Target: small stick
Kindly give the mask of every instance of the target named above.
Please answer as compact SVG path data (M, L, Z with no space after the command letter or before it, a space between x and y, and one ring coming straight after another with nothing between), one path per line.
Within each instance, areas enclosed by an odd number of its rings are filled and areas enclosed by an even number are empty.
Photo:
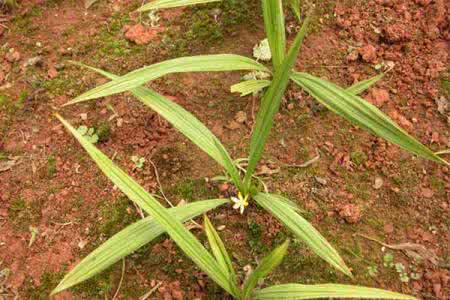
M139 298L139 300L145 300L149 298L157 289L161 286L162 282L159 282L157 285L144 295Z
M125 270L125 258L123 258L122 261L122 271L121 276L118 287L112 299L113 300L115 300L117 297L121 288L122 283L123 281Z

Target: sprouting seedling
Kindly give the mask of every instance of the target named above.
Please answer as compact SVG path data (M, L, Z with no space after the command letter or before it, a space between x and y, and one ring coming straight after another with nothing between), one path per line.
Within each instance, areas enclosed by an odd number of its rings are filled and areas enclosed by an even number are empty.
M86 127L88 126L82 125L78 127L77 130L81 135L85 136L87 140L91 142L93 144L97 143L99 139L98 135L95 133L95 129L91 127L91 128Z
M378 273L378 269L377 266L368 266L367 268L367 272L370 277L376 277Z
M394 267L394 256L390 253L386 253L383 257L383 265L386 267L390 268Z
M134 155L132 156L131 157L132 162L133 160L134 166L134 167L138 169L142 169L146 160L144 157L141 157Z
M29 228L31 235L28 245L29 249L32 246L36 239L39 233L39 231L37 227L31 226Z
M352 276L350 270L338 253L322 235L306 220L300 215L298 208L293 202L279 195L272 194L258 186L254 176L257 165L261 159L275 118L289 81L293 81L314 98L332 111L356 125L397 145L410 152L427 159L449 165L446 161L408 134L381 111L357 95L367 89L382 78L383 74L356 84L346 89L309 74L293 70L301 45L306 35L310 19L306 18L287 52L282 0L262 0L265 29L272 58L273 69L250 58L231 54L205 55L177 58L150 65L121 76L116 75L75 62L112 80L77 97L65 105L77 103L122 92L129 91L144 104L159 114L197 146L223 167L242 197L238 203L255 203L273 215L319 256L345 275ZM230 90L247 94L265 87L251 139L246 169L241 170L217 137L192 114L179 105L143 85L148 82L169 74L187 72L220 72L225 71L261 71L272 75L271 80L263 79L248 80L232 86ZM123 172L110 163L106 157L65 121L58 117L90 154L105 174L133 201L157 221L147 220L152 226L145 222L131 225L113 237L89 255L68 274L53 292L59 292L91 277L166 231L186 254L206 273L229 293L233 295L233 289L228 283L226 272L214 272L214 262L209 254L199 249L194 237L180 223L217 206L233 201L225 200L201 209L193 205L166 210L150 195ZM140 11L211 2L207 0L155 0L141 7ZM133 243L117 243L117 239L125 240L133 233ZM141 228L154 228L152 234L145 230ZM101 254L106 260L97 259ZM238 205L240 211L246 205Z

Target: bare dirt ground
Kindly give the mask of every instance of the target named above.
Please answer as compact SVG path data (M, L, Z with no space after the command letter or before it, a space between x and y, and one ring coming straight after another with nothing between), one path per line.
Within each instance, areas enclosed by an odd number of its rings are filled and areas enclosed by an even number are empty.
M3 8L0 17L0 299L45 299L67 271L103 241L139 217L137 210L101 173L76 142L52 115L58 111L73 124L95 128L99 138L98 147L136 178L146 189L156 194L160 193L154 163L166 195L174 202L230 196L230 186L204 181L222 172L217 166L167 123L128 94L122 94L75 106L60 107L73 97L105 81L96 75L71 65L67 60L75 60L119 74L168 58L205 53L233 53L251 56L253 45L264 38L259 1L232 1L189 9L160 12L159 28L149 28L147 16L134 13L141 1L99 1L87 10L77 1L49 0L28 0L11 9ZM306 211L305 215L339 251L355 274L355 279L345 278L315 256L300 242L294 244L282 265L270 278L271 282L295 282L308 283L339 282L367 285L409 293L424 299L449 299L450 189L448 167L419 159L351 125L320 106L297 87L291 86L285 98L260 168L270 189L288 195ZM388 67L394 68L363 96L379 107L424 144L437 151L449 148L448 72L449 68L449 3L443 0L403 0L331 1L317 3L314 25L301 50L296 67L346 86L374 75ZM258 100L229 93L229 86L239 81L240 73L172 75L152 82L151 86L191 111L217 135L236 158L245 156ZM183 255L172 241L164 236L127 258L123 282L116 299L137 299L156 286L154 299L224 299L222 292ZM240 272L290 235L276 220L256 207L250 207L244 217L228 207L209 213L215 224L226 226L221 234L233 255ZM117 291L123 265L119 263L90 281L59 295L56 299L111 299ZM438 265L427 259L417 261L400 251L385 247L367 237L392 245L417 242L440 259ZM130 158L133 154L148 159L142 168L136 168ZM306 168L295 167L318 154L321 159ZM297 24L291 14L287 18L291 40ZM202 239L205 235L194 229Z

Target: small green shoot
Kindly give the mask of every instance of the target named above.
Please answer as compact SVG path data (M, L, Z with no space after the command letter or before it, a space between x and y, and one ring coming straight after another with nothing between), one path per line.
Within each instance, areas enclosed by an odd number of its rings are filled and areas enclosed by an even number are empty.
M77 128L77 130L78 132L87 139L90 143L95 144L99 141L99 138L97 134L96 135L95 130L93 127L89 128L87 126L83 125L82 125Z
M146 161L147 160L143 157L140 157L136 155L132 155L134 156L131 156L131 160L132 160L134 164L134 168L137 169L141 169L143 168Z

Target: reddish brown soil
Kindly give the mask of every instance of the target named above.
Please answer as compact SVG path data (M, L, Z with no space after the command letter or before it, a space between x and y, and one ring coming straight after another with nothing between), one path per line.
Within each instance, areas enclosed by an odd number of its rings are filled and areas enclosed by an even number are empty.
M175 204L183 198L173 190L188 179L201 180L218 174L220 169L159 117L129 96L119 95L93 103L63 108L59 107L81 92L102 82L98 77L67 65L62 71L56 71L55 65L73 59L111 70L127 71L166 58L167 53L146 47L137 60L128 61L121 57L106 56L92 62L91 52L71 51L109 26L112 15L137 4L129 1L112 1L99 4L86 11L82 4L69 1L22 1L20 8L6 13L5 30L0 32L1 47L7 42L18 54L2 52L0 59L0 92L16 103L24 90L28 91L21 107L13 112L0 106L0 154L21 157L11 170L0 172L0 269L11 269L5 284L0 277L0 292L23 299L44 299L64 273L105 238L98 230L105 217L100 210L117 207L122 196L106 179L52 115L58 111L73 124L87 123L91 126L104 122L111 123L111 135L97 146L131 174L149 191L159 193L154 168L149 163L141 170L134 170L130 155L142 156L155 162L163 186L172 196ZM340 275L326 272L327 266L304 249L293 249L291 255L296 258L305 257L305 269L290 269L291 258L276 274L272 281L325 282L329 281L358 283L400 291L428 299L449 299L450 289L448 284L450 193L449 168L413 157L404 151L352 126L328 112L296 87L291 87L276 122L263 170L282 168L264 179L271 190L286 193L309 213L305 215L340 251L355 271L356 278L353 282ZM367 1L325 1L323 13L303 45L296 67L347 86L376 74L373 66L391 60L395 65L378 84L363 96L383 110L420 141L437 151L450 148L448 112L439 113L435 100L446 95L441 87L441 78L447 76L449 65L449 3L443 0L371 0ZM195 74L168 77L151 85L193 112L227 145L234 157L245 156L252 124L252 99L228 94L229 86L239 80L239 74ZM183 256L171 240L163 238L128 259L121 299L137 299L130 289L141 295L160 283L154 296L159 299L217 299L223 296L211 282ZM211 213L215 224L227 226L221 234L241 267L263 256L248 242L252 237L251 224L256 223L264 229L260 237L261 249L272 248L273 239L286 236L285 230L274 218L255 207L250 207L246 219L227 207ZM396 273L383 270L381 246L354 234L365 234L392 244L407 242L422 244L442 259L441 267L425 262L416 265L421 278L406 284L400 282ZM250 56L252 46L264 36L262 28L248 29L244 27L207 48L196 43L203 53L232 52ZM60 78L76 82L57 94L48 87L33 87L35 76L48 79ZM60 294L59 299L103 299L101 294L91 295L81 288ZM121 263L110 271L107 296L112 299L121 275ZM322 153L320 160L306 170L282 167L288 164L300 164L316 155L316 148ZM228 188L208 182L207 189L211 197L230 196ZM31 17L29 23L16 23L17 17L26 15L37 5L46 5L41 14ZM30 74L23 65L30 57L42 55L42 64ZM163 29L181 14L176 11L163 14ZM380 272L376 278L367 277L365 267L377 264ZM126 203L126 218L137 219L139 215L131 203ZM248 118L243 124L232 122L238 111L246 111ZM396 262L413 265L410 259L394 251ZM368 158L360 164L355 163L354 153L364 152ZM31 226L38 228L38 236L30 248ZM119 221L110 234L122 229L126 222ZM118 116L108 121L113 112L106 107L111 103ZM373 188L376 177L382 178L382 187ZM49 157L55 158L54 170L49 170ZM132 13L131 26L139 21ZM295 27L294 18L288 17L288 23ZM58 274L50 282L47 274ZM86 122L79 116L87 112ZM123 32L116 39L124 40Z

